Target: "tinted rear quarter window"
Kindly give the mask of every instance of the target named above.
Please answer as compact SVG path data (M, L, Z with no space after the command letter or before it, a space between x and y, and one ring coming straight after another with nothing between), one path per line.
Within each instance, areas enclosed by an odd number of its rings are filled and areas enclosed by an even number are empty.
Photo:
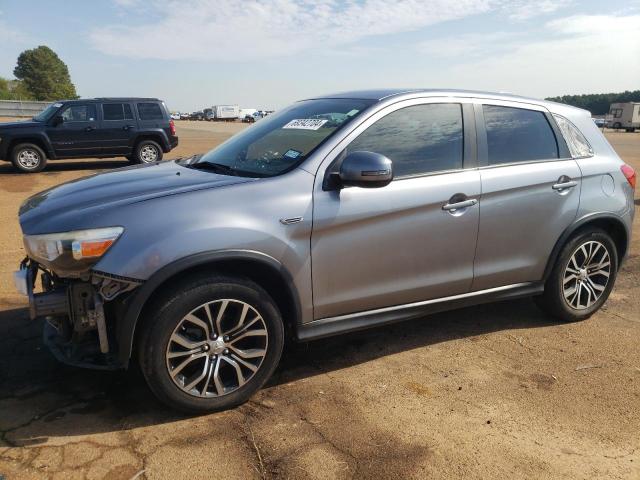
M592 156L593 152L592 148L584 136L580 131L571 121L560 115L554 114L554 118L566 142L572 157L575 158L580 158Z
M137 106L138 112L141 120L160 120L165 119L162 110L159 104L155 103L138 103Z
M488 151L488 165L554 159L559 158L558 147L554 133L544 113L539 111L510 107L487 105L483 105Z
M370 151L384 155L393 161L394 177L412 176L448 170L462 169L463 160L463 132L462 109L460 104L434 103L403 108L389 114L379 120L368 128L347 147L347 152L360 151Z

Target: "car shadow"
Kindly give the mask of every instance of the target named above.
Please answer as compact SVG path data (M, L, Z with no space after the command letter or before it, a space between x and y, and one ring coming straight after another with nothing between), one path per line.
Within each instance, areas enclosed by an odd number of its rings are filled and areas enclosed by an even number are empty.
M91 371L58 364L43 344L41 337L42 323L28 320L27 308L0 311L0 439L14 446L41 444L51 437L87 435L121 430L123 424L130 428L174 422L188 417L171 410L160 403L146 386L143 376L135 365L128 371ZM272 387L369 362L381 357L458 339L513 329L543 327L554 323L537 309L531 300L524 299L467 308L344 335L301 344L289 343L279 366L267 387Z
M129 161L126 158L118 159L111 158L107 160L93 159L66 160L58 161L49 161L44 169L40 174L70 171L87 170L103 170L124 167L130 165ZM0 162L0 174L22 174L9 162Z

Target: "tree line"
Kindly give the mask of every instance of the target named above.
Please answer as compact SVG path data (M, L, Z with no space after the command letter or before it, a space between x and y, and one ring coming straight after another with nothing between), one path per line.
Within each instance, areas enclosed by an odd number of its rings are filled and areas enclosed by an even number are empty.
M62 99L73 99L78 98L75 87L71 80L67 65L63 62L53 50L46 46L40 46L34 49L26 50L20 54L13 72L16 79L10 80L0 77L0 100L27 100L50 101Z
M640 102L640 90L626 91L619 93L581 94L583 95L566 95L546 98L546 100L563 103L585 109L591 112L592 115L603 115L609 112L610 104L614 103L635 102Z

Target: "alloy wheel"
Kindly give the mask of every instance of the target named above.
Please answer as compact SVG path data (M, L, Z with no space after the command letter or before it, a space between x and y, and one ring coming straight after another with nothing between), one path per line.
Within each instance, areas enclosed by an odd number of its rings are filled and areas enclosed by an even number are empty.
M20 151L17 157L17 160L21 167L28 169L32 169L37 168L41 161L40 154L36 151L31 149L25 149Z
M145 145L140 151L140 158L143 163L148 163L155 162L158 157L158 152L156 148L151 145Z
M234 392L248 382L259 369L267 353L268 341L268 333L265 321L257 310L246 302L234 299L223 299L203 304L190 312L182 318L170 337L165 354L167 370L171 379L182 391L197 397L218 397Z
M566 265L563 277L563 291L564 299L571 308L578 310L583 310L589 308L599 300L608 285L611 269L611 260L607 248L600 242L592 240L584 243L575 250Z

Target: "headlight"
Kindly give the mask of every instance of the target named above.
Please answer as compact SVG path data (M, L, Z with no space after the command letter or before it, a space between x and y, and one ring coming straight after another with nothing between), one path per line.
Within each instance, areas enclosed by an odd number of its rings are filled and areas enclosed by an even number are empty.
M29 256L40 263L50 266L55 270L60 270L65 272L82 270L96 262L109 249L122 233L124 229L120 227L108 227L104 228L38 235L24 235L24 241L25 247Z

